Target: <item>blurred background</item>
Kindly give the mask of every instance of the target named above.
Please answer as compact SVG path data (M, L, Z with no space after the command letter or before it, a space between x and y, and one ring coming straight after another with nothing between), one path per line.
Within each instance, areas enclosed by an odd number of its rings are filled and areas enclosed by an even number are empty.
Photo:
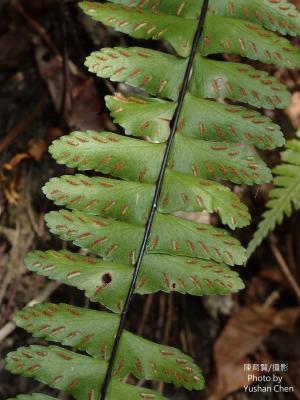
M95 308L100 306L88 302L81 292L28 272L23 265L24 254L33 249L66 248L67 244L50 235L45 226L42 216L54 206L42 195L41 187L51 177L65 173L67 169L56 164L47 153L47 148L54 139L75 129L116 130L110 119L102 97L127 88L90 76L83 65L85 57L93 50L101 47L143 45L156 49L169 50L164 43L137 41L110 30L84 16L73 1L41 0L0 0L0 353L0 400L22 393L41 392L57 395L57 393L32 380L12 375L4 371L4 356L20 345L43 342L14 327L12 316L16 310L29 303L48 300ZM175 294L169 295L161 294L135 298L127 324L127 328L154 341L177 346L193 356L202 369L207 381L206 391L199 393L189 393L161 383L151 386L173 399L187 400L208 399L300 399L300 341L299 308L300 292L298 283L300 256L300 224L299 213L294 213L291 219L286 219L252 256L246 268L238 268L246 284L246 289L237 295L222 297L214 296L199 298ZM266 69L288 86L293 95L291 105L284 111L267 111L267 115L280 124L287 139L293 137L300 124L300 71L291 71L253 63L254 67ZM244 364L286 365L281 374L285 385L294 387L294 393L246 394L242 387L245 383ZM270 185L258 187L241 186L233 188L250 209L253 218L251 227L234 232L244 245L248 243L264 211ZM275 166L280 160L278 151L261 153L269 166ZM208 222L217 225L220 221L214 216L200 215ZM229 60L242 61L239 57L225 56ZM293 43L300 48L300 39L293 39ZM300 8L300 0L294 0L295 4ZM135 383L131 377L128 382Z

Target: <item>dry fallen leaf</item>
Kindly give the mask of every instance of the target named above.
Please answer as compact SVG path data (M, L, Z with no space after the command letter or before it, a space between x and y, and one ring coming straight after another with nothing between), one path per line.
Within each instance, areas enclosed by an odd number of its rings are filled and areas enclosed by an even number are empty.
M100 130L102 125L101 119L98 113L101 108L101 104L93 80L82 74L72 62L68 60L68 75L65 117L68 124L71 128L83 130L89 129L96 130ZM62 57L57 55L48 58L48 50L43 45L39 44L36 48L36 58L40 74L47 84L52 100L57 111L60 112L64 88L63 67Z
M224 398L227 394L231 393L239 389L248 383L247 376L247 372L244 372L244 364L250 363L248 356L254 353L257 348L264 340L273 329L279 329L287 331L291 331L295 323L300 316L300 308L296 308L279 310L262 306L254 306L241 309L236 315L229 320L223 331L215 343L213 352L216 369L216 380L210 390L212 394L208 399L215 400Z

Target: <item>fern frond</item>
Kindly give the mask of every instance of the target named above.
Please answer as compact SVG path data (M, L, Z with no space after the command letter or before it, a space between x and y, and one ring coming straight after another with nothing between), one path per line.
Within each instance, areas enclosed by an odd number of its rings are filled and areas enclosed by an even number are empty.
M248 20L259 24L272 31L277 31L283 34L288 34L294 36L300 34L300 14L293 4L286 0L277 1L263 0L211 0L209 7L210 12L217 15L232 17ZM199 18L199 7L203 2L203 0L166 0L162 1L152 0L145 1L135 0L108 0L111 2L131 7L138 7L138 9L152 10L155 12L163 12L191 19Z
M109 132L100 132L88 131L86 132L74 132L68 136L64 136L58 140L54 141L49 150L58 163L82 170L94 170L127 180L150 183L155 183L159 172L165 149L165 144L155 144L131 138L125 137ZM218 142L191 139L179 135L175 139L169 165L171 170L205 179L219 178L237 183L244 183L248 184L268 182L272 179L271 172L257 154L254 148L242 144ZM126 152L123 151L126 146Z
M115 123L117 123L124 128L126 134L138 137L148 136L153 141L166 142L170 134L170 122L174 114L176 107L176 102L169 102L161 99L132 96L126 97L120 93L117 93L113 96L105 96L106 104L110 111Z
M20 374L26 377L31 377L53 388L63 390L67 393L71 394L76 400L84 400L88 399L95 400L99 397L99 386L104 379L107 363L104 361L76 353L57 346L41 346L33 345L29 347L22 347L8 355L6 367L10 372ZM150 390L136 387L120 382L120 381L126 374L122 361L119 361L114 372L114 377L107 398L110 400L115 400L121 398L125 400L138 400L145 399L166 400L166 398Z
M198 49L203 56L221 53L233 53L266 63L271 63L283 66L294 67L300 66L300 56L296 48L291 45L288 40L273 33L265 30L256 24L237 19L212 15L207 15L204 33ZM129 8L118 4L83 2L79 4L86 14L101 22L135 38L144 39L166 39L181 57L185 57L189 55L195 30L197 26L197 22L178 17L156 12L150 9L142 12L139 8Z
M255 111L243 107L223 104L213 101L207 100L187 94L179 125L179 134L195 139L251 144L262 149L270 149L282 146L285 141L279 126L274 123L268 118ZM165 142L169 136L170 132L169 124L174 112L176 103L154 98L149 98L133 96L126 97L119 93L112 96L106 96L106 105L110 110L115 122L123 127L126 134L138 137L147 136L154 141Z
M78 211L59 210L46 214L45 219L51 232L56 234L63 240L71 241L77 246L89 249L92 252L106 259L129 264L135 264L138 251L142 241L144 228L139 226L106 218L91 216ZM157 214L152 233L149 240L148 253L154 253L194 257L214 260L218 262L224 262L230 265L242 265L245 260L244 250L236 239L230 237L228 231L205 224L200 224L181 218L169 215Z
M132 9L119 5L115 5L108 3L103 3L81 2L80 6L86 14L91 16L96 20L104 23L109 26L113 27L117 30L131 35L132 37L140 39L152 39L157 40L164 39L169 42L179 55L185 57L189 55L197 22L193 22L180 18L176 16L159 14L152 12L151 10L142 12L137 9Z
M155 187L151 184L139 183L106 178L90 177L80 175L69 175L51 179L43 188L44 194L58 205L63 205L70 209L82 211L88 214L108 217L140 225L146 223ZM231 190L218 183L175 172L167 171L158 210L162 213L173 213L177 211L206 211L210 213L217 212L223 223L229 225L232 229L248 225L250 218L247 208Z
M85 64L89 71L96 73L98 77L108 78L112 81L123 82L132 86L139 87L146 90L149 94L163 98L168 98L173 100L177 100L187 61L169 54L140 47L134 47L124 48L116 47L114 48L103 48L99 51L96 51L86 58Z
M253 60L257 60L267 64L274 64L291 68L297 68L300 64L300 55L297 49L286 39L274 33L267 31L256 24L237 19L219 16L209 15L206 22L206 26L201 45L201 54L204 56L221 53L236 54Z
M51 387L62 390L79 400L98 400L101 387L106 394L107 378L116 355L112 378L106 400L164 400L160 394L120 382L129 372L140 379L160 380L190 389L202 389L204 380L201 371L190 358L178 350L151 342L125 331L119 343L116 331L118 326L122 327L131 293L142 295L160 291L186 293L197 296L213 294L226 295L243 289L244 285L238 274L229 267L242 264L246 261L245 248L225 230L178 217L177 212L217 212L223 223L233 228L246 226L250 219L247 207L219 179L241 184L257 184L271 181L271 173L254 148L270 149L283 145L284 139L279 127L261 114L243 107L226 104L226 99L269 109L286 107L290 98L287 88L271 75L244 64L206 59L207 55L222 53L237 54L269 64L299 66L300 54L287 40L262 28L293 34L299 32L299 14L287 1L253 0L210 0L210 14L204 17L203 35L190 56L191 46L203 26L197 22L201 0L113 0L109 3L82 2L80 7L95 19L139 39L164 39L174 48L176 55L140 47L106 48L92 53L86 60L87 69L101 77L143 89L144 95L120 94L105 97L112 116L132 138L109 132L74 132L55 141L49 151L58 163L84 171L96 171L109 176L67 175L50 180L43 189L47 197L70 210L53 211L45 216L50 231L84 249L84 255L67 251L35 251L28 254L25 261L28 269L84 291L87 297L120 315L84 309L63 304L47 304L26 308L15 316L17 323L34 335L72 347L74 352L55 346L21 348L8 356L7 367L10 371L34 378ZM283 154L284 166L275 168L277 188L270 203L278 214L281 195L298 187L300 141L289 142L289 150ZM300 201L291 196L283 206L277 221L290 212L292 204L300 209ZM17 400L56 400L48 396L35 394L31 396L21 396ZM79 354L74 350L85 351L88 355ZM176 123L183 99L183 107ZM191 62L196 52L192 70Z
M265 0L254 0L250 1L246 0L211 0L211 12L221 15L244 19L257 23L272 31L277 31L285 35L287 34L295 36L300 34L300 13L292 3L286 0L275 1ZM194 4L194 10L197 6L197 1L193 0L187 0L188 3Z
M91 72L96 73L98 77L109 78L113 81L122 82L145 90L152 95L177 101L181 85L177 82L182 82L187 61L172 55L137 47L130 47L125 49L116 47L117 48L105 48L100 51L93 52L86 60L85 64ZM290 95L285 87L275 78L263 71L259 71L250 66L238 63L210 60L200 56L196 57L190 84L190 92L197 97L209 98L213 99L224 98L245 102L257 107L264 107L269 109L286 107L290 99Z
M36 251L28 254L26 258L26 265L28 269L42 275L85 291L86 296L93 301L98 302L117 313L122 311L128 286L132 275L132 267L127 264L122 264L102 260L98 258L84 256L74 253L63 251L57 252L53 251L41 252ZM224 264L193 258L153 254L147 254L144 259L135 292L137 294L144 295L160 291L168 293L176 292L198 296L213 294L223 295L236 292L244 288L244 284L237 274Z
M22 327L37 337L41 337L86 352L94 358L108 360L110 356L114 338L114 333L117 329L119 316L110 313L84 309L64 304L45 304L28 307L17 313L15 319L18 326ZM122 374L131 373L139 379L161 380L190 389L201 389L203 385L202 374L191 358L175 348L156 344L126 331L123 336L117 363L122 366ZM48 322L45 326L45 313L48 317ZM78 324L82 324L82 328L78 330Z
M274 230L277 224L281 224L285 216L290 217L292 213L293 209L300 210L300 135L298 132L298 139L291 140L287 142L287 150L281 153L282 161L283 163L274 168L273 171L275 175L274 182L275 188L272 189L269 194L270 199L266 205L268 209L263 215L263 219L260 223L256 232L252 240L249 244L247 251L247 256L249 257L267 236L267 235Z
M216 61L198 56L195 61L194 68L194 73L190 82L190 92L196 96L214 99L229 99L247 103L256 107L263 107L267 109L282 108L286 107L290 100L290 95L285 86L280 83L276 78L272 77L265 72L257 70L250 66L233 62Z

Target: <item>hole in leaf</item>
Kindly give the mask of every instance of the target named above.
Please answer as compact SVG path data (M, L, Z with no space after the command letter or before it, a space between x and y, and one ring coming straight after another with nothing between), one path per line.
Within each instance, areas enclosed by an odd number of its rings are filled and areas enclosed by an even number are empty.
M102 280L105 285L107 285L111 283L112 279L112 277L110 273L106 273L102 276Z
M175 291L176 287L176 283L173 283L172 286L172 287Z

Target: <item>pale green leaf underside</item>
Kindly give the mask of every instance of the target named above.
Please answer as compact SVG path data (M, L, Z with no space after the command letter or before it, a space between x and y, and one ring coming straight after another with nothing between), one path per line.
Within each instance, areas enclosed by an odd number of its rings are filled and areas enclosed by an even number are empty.
M126 48L117 47L113 48L102 48L100 51L96 51L86 58L85 64L89 71L96 73L98 77L108 78L112 81L120 82L124 82L132 86L143 88L149 93L155 96L177 100L180 90L181 84L186 66L186 60L161 52L140 47L132 47Z
M118 124L125 129L126 134L138 137L150 137L153 141L164 142L168 139L170 132L170 123L176 107L176 103L170 102L155 98L144 98L135 96L125 97L121 93L117 93L112 96L105 96L106 104L111 112L114 122Z
M84 309L64 304L45 304L28 307L17 313L15 317L17 325L29 331L35 336L44 338L86 352L93 357L103 359L108 361L111 353L114 337L119 321L119 316L110 313ZM160 380L187 388L198 390L203 387L203 378L200 371L191 358L175 348L156 344L126 331L122 335L120 347L117 358L115 371L122 367L122 374L131 373L139 379Z
M262 25L268 29L273 31L277 31L283 34L297 35L300 34L300 15L295 6L288 1L284 0L279 1L261 0L210 0L209 7L210 12L214 14L248 20ZM165 1L149 0L144 1L136 0L108 0L114 3L121 4L126 6L135 7L139 6L141 9L159 11L187 18L195 19L199 17L201 4L202 6L204 0L163 0Z
M257 70L246 64L242 64L231 62L216 61L197 56L194 65L194 72L190 84L190 93L204 98L237 100L244 103L248 103L256 107L263 107L267 109L282 108L286 107L290 100L290 95L286 87L275 78L269 75L264 71Z
M213 101L202 99L187 93L179 124L179 129L177 133L195 139L243 143L255 146L262 149L271 149L284 145L284 138L279 126L275 124L268 118L255 111L251 111L242 107L223 104ZM126 97L118 93L113 96L106 96L106 105L110 110L115 122L124 128L126 134L138 137L146 136L155 141L162 142L166 141L170 133L170 122L176 107L176 103L154 98L149 98L133 96Z
M277 1L267 0L210 0L210 8L213 13L226 16L250 20L251 21L262 25L266 28L273 31L277 31L283 34L287 34L295 36L300 34L300 14L296 8L291 2L284 0ZM204 0L202 0L198 4L198 0L187 0L188 3L193 3L195 8Z
M126 222L137 224L146 224L154 192L154 185L97 177L88 177L84 175L68 175L57 178L52 178L43 189L45 194L58 205L62 205L75 210L83 211L88 214L114 218ZM247 208L230 189L216 182L204 180L167 170L159 203L158 211L169 214L178 211L196 212L206 211L211 213L215 212L219 214L223 223L229 225L232 229L248 225L250 218Z
M275 188L270 191L269 196L270 199L266 205L268 209L263 215L263 219L260 223L256 232L247 249L247 256L249 257L267 236L271 232L274 230L276 225L282 223L284 216L290 217L294 207L295 211L300 209L300 139L295 139L287 142L287 150L282 153L282 164L275 167L273 171L275 175L274 183Z
M88 131L86 132L74 132L57 140L50 146L49 151L58 163L82 170L94 170L127 180L151 183L155 183L159 173L165 149L165 144L155 144L140 140L121 136L110 132L100 132ZM206 179L213 179L218 178L231 181L235 183L243 183L248 184L268 182L272 179L271 172L257 154L254 148L236 143L212 142L187 138L176 134L169 160L169 169L178 172Z
M113 27L117 30L131 35L132 37L140 39L156 39L154 40L164 39L169 42L179 55L186 57L189 55L194 34L195 34L196 22L183 19L176 16L168 15L156 14L149 11L142 12L119 5L115 5L108 3L95 3L85 1L80 3L80 6L86 14L92 17L96 20L102 22L106 25Z
M86 296L95 302L99 302L118 314L122 310L132 275L132 266L108 261L64 251L50 251L44 252L36 251L28 254L26 258L26 266L31 270L48 277L85 291ZM187 293L198 296L214 294L223 295L234 293L242 289L244 285L237 273L233 271L226 265L193 258L152 254L147 254L143 261L136 288L134 293L142 295L160 291L168 293L175 291L183 294Z
M205 180L168 170L167 170L164 181L161 196L159 211L163 213L171 213L176 209L182 211L200 211L204 210L210 213L214 212L218 213L223 223L228 225L232 229L247 226L250 222L250 215L247 206L241 202L238 196L233 193L230 189L219 183L209 180Z
M221 53L230 53L240 55L247 58L260 61L267 64L274 64L280 66L286 66L290 68L295 68L300 66L300 54L297 48L290 44L288 40L274 33L267 31L256 24L237 19L217 16L212 15L208 15L205 26L205 30L201 44L201 54L204 56Z
M126 222L142 225L146 223L148 216L154 192L154 185L113 179L100 177L90 177L78 174L79 175L68 175L57 178L53 178L44 186L43 191L49 199L53 200L57 205L64 206L71 209L82 211L88 214L114 218Z
M99 360L83 355L72 352L56 346L49 346L49 347L33 345L29 347L21 347L16 351L8 354L6 367L10 372L33 378L49 386L66 392L72 395L76 400L97 400L107 367L106 361ZM133 386L121 382L118 380L125 376L125 372L120 364L118 371L118 378L113 378L108 392L107 399L112 400L166 400L166 398L152 391L146 389Z
M93 52L86 60L86 65L90 71L103 78L109 78L113 81L124 82L130 85L144 89L152 95L173 100L177 100L187 61L172 55L137 47L124 48L105 48L100 51ZM215 99L224 98L241 101L258 107L273 108L284 108L289 103L290 95L285 86L280 83L276 78L272 77L263 71L259 71L250 66L238 63L209 60L197 55L190 83L190 91L196 96Z
M296 67L300 65L300 54L286 39L266 30L255 24L236 19L208 14L205 23L204 33L199 44L199 50L203 56L221 53L231 53L236 54L266 63L272 63L281 66ZM100 3L82 2L80 4L83 11L97 20L120 31L139 39L166 39L180 56L187 57L191 50L193 37L197 27L197 22L166 14L158 14L150 10L143 11L136 9L108 3Z
M48 213L45 218L49 229L63 240L71 241L77 246L86 248L107 260L112 260L131 265L135 264L144 234L144 227L117 221L109 218L105 218L88 215L79 211L62 211ZM218 262L224 262L230 265L236 264L241 265L245 260L244 250L238 241L230 236L227 231L204 224L200 224L177 217L157 213L147 249L147 254L163 254L201 258L207 260L211 259Z

